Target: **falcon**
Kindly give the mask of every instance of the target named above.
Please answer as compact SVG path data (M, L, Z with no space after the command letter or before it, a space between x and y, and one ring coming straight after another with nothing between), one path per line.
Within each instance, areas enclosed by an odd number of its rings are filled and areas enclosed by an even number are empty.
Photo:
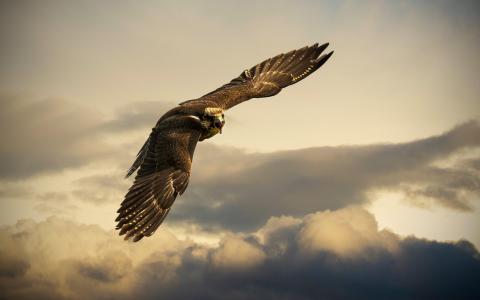
M128 171L126 177L130 176L138 169L135 179L125 196L118 211L117 224L116 228L121 236L125 235L126 240L131 239L135 242L153 234L164 220L171 208L177 196L183 194L188 186L193 156L197 142L208 139L221 132L225 123L224 112L236 105L253 98L271 97L279 93L283 88L301 81L321 67L332 55L333 51L326 54L322 54L327 47L328 43L321 45L317 44L277 55L243 71L240 75L221 87L197 99L183 102L163 115L158 121L144 144L138 153L134 162Z

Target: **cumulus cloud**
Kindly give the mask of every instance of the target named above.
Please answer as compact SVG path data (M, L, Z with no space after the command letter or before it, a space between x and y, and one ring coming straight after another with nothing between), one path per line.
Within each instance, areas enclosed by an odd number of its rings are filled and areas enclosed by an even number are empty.
M166 266L170 264L170 259L188 245L179 241L167 231L160 232L151 242L144 243L141 247L135 247L131 244L125 242L114 233L105 231L94 225L83 225L52 217L43 222L37 222L26 220L17 222L16 226L1 228L2 246L2 273L8 274L0 279L0 285L4 298L32 298L36 295L46 299L56 299L67 298L71 299L100 298L102 294L108 294L112 297L120 295L135 282L132 276L133 268L155 253L155 261L159 263L165 261ZM18 263L5 265L4 261L11 262L11 257L15 257Z
M398 241L397 237L386 231L378 232L377 224L373 216L366 211L358 208L349 207L339 211L331 212L329 211L321 212L308 216L298 235L299 243L302 249L309 253L316 252L324 250L329 251L341 256L347 256L358 255L370 248L379 248L388 250L392 252L398 247L397 243Z
M233 236L228 237L223 239L220 246L212 255L212 261L214 265L221 268L234 269L246 269L251 268L263 262L265 258L265 254L261 250L247 242L241 238Z
M106 231L94 225L84 225L52 217L42 222L20 221L16 225L0 228L0 292L3 299L45 299L103 299L107 298L126 299L156 299L160 298L187 299L197 298L206 299L314 299L322 298L337 299L404 299L410 298L433 299L459 299L480 297L480 289L476 281L480 275L480 257L476 249L468 242L442 243L410 237L403 239L387 231L379 231L372 215L357 206L333 211L322 211L299 218L286 216L272 218L255 232L227 235L217 247L209 247L189 241L179 240L165 228L159 230L155 236L137 244L125 242L112 231Z

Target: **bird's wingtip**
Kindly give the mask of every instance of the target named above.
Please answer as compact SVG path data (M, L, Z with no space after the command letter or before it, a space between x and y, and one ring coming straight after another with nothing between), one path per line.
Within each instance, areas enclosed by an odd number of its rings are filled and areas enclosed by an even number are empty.
M329 42L325 42L327 43L324 43L321 45L317 47L322 49L322 51L328 47L329 46ZM318 43L315 44L318 45Z

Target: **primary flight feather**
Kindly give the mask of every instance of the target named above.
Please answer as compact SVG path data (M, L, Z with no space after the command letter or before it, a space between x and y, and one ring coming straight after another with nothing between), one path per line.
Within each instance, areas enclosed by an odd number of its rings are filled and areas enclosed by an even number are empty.
M175 199L185 191L188 185L193 155L197 142L211 137L221 132L225 122L223 112L236 105L253 98L260 98L273 96L280 92L283 88L302 80L317 70L329 59L333 52L321 54L328 47L327 43L320 46L316 44L282 54L266 60L255 66L242 72L238 77L217 89L197 99L183 102L163 115L152 130L149 137L138 153L136 159L126 174L127 178L138 169L135 179L121 204L116 221L120 236L125 234L125 239L133 238L135 242L146 236L151 236L164 220L170 210Z

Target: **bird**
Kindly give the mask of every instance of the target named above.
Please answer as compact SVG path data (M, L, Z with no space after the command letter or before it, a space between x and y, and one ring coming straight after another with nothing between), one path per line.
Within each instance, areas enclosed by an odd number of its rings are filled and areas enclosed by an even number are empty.
M197 143L213 137L221 132L225 124L225 111L249 99L270 97L279 93L283 88L301 81L319 69L332 55L333 51L323 54L329 43L320 44L315 44L277 55L243 71L239 76L215 90L196 99L182 102L164 114L152 129L148 138L141 148L126 175L128 177L137 171L135 178L117 211L116 226L120 236L125 235L125 240L132 240L136 242L153 234L162 223L171 209L176 198L184 193L189 183L192 161Z

